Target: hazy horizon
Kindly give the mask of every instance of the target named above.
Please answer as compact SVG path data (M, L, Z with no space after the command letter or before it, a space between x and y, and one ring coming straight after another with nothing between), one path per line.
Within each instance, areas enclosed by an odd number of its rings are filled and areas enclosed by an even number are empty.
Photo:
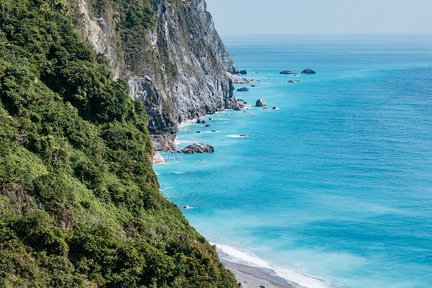
M432 35L432 18L429 13L432 9L432 0L413 0L409 1L397 0L366 0L362 1L348 0L312 0L297 2L290 0L271 0L264 3L260 0L207 0L208 9L213 16L218 33L225 36L254 35Z

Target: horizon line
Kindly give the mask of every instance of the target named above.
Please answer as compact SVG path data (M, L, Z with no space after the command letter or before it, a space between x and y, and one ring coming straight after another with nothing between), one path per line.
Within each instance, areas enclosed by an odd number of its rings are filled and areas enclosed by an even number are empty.
M432 33L270 33L266 34L258 33L254 33L232 34L227 34L219 33L220 37L229 36L284 36L431 36L432 38Z

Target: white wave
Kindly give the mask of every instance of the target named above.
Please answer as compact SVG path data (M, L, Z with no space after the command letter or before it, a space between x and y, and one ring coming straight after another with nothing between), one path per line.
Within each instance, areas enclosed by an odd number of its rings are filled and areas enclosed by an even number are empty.
M242 135L244 134L240 135L236 135L232 134L233 135L226 135L226 137L231 138L249 138L249 136L247 135Z
M180 140L176 139L175 142L177 146L186 144L190 144L194 142L193 141L185 140Z
M252 254L242 251L230 246L222 244L215 244L218 250L219 250L224 254L228 256L230 261L245 265L262 268L268 269L272 269L268 262Z
M329 285L320 279L311 276L305 275L292 269L276 267L274 267L266 261L262 259L257 256L247 252L242 251L230 246L222 244L215 244L218 251L222 254L223 259L226 254L226 260L244 265L260 268L272 270L280 277L281 277L304 288L329 288Z

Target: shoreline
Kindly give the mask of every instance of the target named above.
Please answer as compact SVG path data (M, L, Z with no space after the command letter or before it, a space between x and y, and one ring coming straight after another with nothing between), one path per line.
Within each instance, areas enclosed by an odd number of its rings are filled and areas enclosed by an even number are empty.
M245 261L242 261L244 252L238 251L235 248L231 247L227 249L228 246L221 244L211 244L216 246L217 253L221 262L227 269L233 273L238 283L244 288L318 288L327 287L322 280L309 276L301 274L295 271L291 271L296 275L294 278L281 276L274 268L270 267L265 260L248 255ZM196 119L188 119L180 124L178 128L183 129L196 124ZM172 159L165 159L163 161L154 163L156 165L162 165L174 160ZM310 280L315 281L319 281L321 285L309 285ZM227 109L215 112L215 114L221 113L233 110L231 109ZM214 113L210 115L204 115L199 118L206 117L214 115ZM176 145L180 144L176 135ZM233 249L237 251L234 252L229 250ZM306 282L303 278L307 278ZM161 158L163 156L159 154Z
M280 277L274 270L256 267L250 266L229 261L219 257L224 266L233 273L238 282L242 288L256 288L260 287L273 288L305 288Z

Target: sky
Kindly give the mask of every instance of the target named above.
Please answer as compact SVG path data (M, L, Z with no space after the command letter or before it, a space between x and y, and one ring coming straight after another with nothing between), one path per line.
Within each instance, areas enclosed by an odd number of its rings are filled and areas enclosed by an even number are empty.
M432 34L432 0L207 0L208 9L212 14L218 31L221 35L266 34Z

